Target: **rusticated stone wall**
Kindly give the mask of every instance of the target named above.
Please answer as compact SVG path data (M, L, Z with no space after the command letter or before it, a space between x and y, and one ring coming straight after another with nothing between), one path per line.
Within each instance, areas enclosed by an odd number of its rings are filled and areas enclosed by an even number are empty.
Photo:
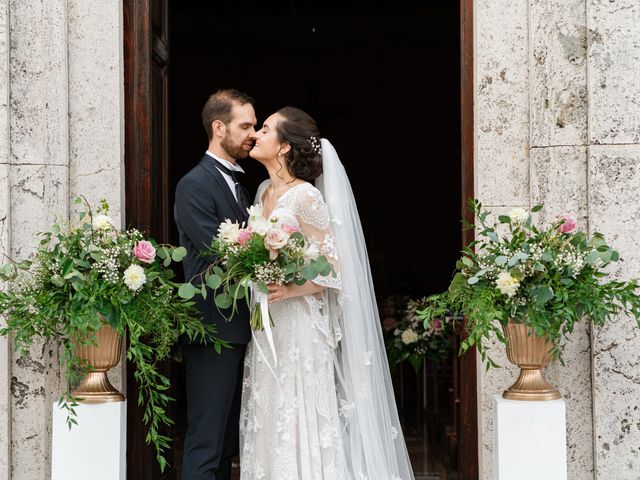
M565 210L574 212L583 228L604 233L625 259L613 275L623 279L640 276L640 97L640 2L635 0L477 0L475 4L476 24L475 60L476 64L476 149L475 172L477 197L494 212L501 213L515 207L529 208L540 203L545 204L539 220L546 221ZM574 332L565 354L566 364L548 367L547 378L561 390L567 403L569 478L573 480L598 479L637 480L640 467L640 331L625 317L599 330L581 324ZM479 367L480 450L482 479L492 479L492 443L491 396L508 386L516 374L498 347L495 355L506 368L486 372Z
M52 0L37 2L18 0L0 0L0 254L22 259L33 253L38 243L37 233L48 229L55 218L69 219L73 196L84 194L93 203L105 196L113 208L112 215L119 223L123 200L123 129L122 6L120 1ZM6 338L0 338L0 479L25 480L44 480L50 478L51 410L53 403L66 387L58 366L56 345L35 345L26 359L17 358ZM122 369L113 375L113 384L122 385Z

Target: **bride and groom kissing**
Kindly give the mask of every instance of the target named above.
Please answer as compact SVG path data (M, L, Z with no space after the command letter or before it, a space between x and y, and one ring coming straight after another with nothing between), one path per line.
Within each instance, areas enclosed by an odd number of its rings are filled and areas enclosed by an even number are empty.
M174 212L181 243L189 252L183 262L185 278L191 278L206 269L209 260L198 254L218 235L219 225L227 219L240 223L248 221L248 207L258 205L266 218L291 223L330 261L337 275L317 278L302 284L269 285L268 301L273 323L270 351L264 330L251 330L248 308L239 301L237 314L228 322L215 305L212 294L195 300L204 323L216 324L217 336L231 345L218 354L212 345L180 339L185 368L188 424L182 463L182 480L230 480L232 459L239 453L241 480L405 480L414 479L397 413L362 228L348 177L331 142L321 137L316 122L308 114L294 107L285 107L268 117L257 131L253 98L233 89L218 91L209 97L202 111L202 120L209 139L208 149L198 164L177 184ZM250 156L266 168L270 178L260 185L253 202L241 182L242 167L236 162Z

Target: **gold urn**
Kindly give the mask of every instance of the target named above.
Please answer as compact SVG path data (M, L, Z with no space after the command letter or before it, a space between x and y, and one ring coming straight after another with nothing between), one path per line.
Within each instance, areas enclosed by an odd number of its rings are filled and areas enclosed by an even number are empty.
M108 324L104 324L95 334L96 340L96 345L88 345L84 346L76 344L76 350L79 357L86 359L91 368L82 381L78 388L73 392L73 396L81 398L83 403L100 403L124 401L124 397L110 382L106 372L117 365L120 359L122 340L122 336Z
M521 370L517 381L503 393L503 398L513 400L543 401L561 399L561 393L546 381L542 369L551 363L552 357L550 350L552 346L551 342L543 336L535 335L532 328L524 324L515 323L510 320L508 324L503 326L503 331L507 340L507 356L510 362L518 366Z

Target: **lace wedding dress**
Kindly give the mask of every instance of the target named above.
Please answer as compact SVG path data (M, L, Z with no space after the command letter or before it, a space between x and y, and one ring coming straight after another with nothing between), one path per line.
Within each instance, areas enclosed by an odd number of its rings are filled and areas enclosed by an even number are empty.
M292 298L271 304L269 308L274 322L273 335L277 359L273 357L264 331L255 331L246 353L240 422L241 480L351 480L345 458L334 367L334 351L340 342L341 334L336 315L330 315L330 295L334 296L341 288L341 278L338 263L338 257L329 214L321 193L311 183L303 183L292 187L279 198L270 217L299 227L308 241L316 243L320 252L334 265L338 276L318 277L313 282L328 288L318 294ZM262 206L262 197L270 181L266 180L258 189L256 202Z

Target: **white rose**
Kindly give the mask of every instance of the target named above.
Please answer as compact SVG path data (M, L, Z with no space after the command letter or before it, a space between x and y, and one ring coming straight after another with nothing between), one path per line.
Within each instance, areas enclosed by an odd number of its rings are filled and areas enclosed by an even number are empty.
M260 235L264 236L273 226L271 222L267 220L262 217L257 217L254 219L250 218L248 223L252 230Z
M412 329L407 329L402 332L401 339L403 343L408 345L417 342L419 339L419 335Z
M235 243L240 229L238 223L233 223L228 219L221 223L218 230L218 239L225 243Z
M146 276L144 270L141 266L136 264L132 264L125 270L124 275L124 283L130 290L135 291L139 290L146 282Z
M317 243L313 242L312 242L308 244L307 244L304 250L303 255L305 261L314 261L318 259L320 255L320 252Z
M514 208L509 212L509 216L514 223L523 223L527 220L529 216L528 212L524 209L520 208Z
M113 224L112 220L109 216L102 214L98 214L93 217L92 224L93 230L107 230L111 228Z
M506 295L511 298L516 294L518 289L520 285L519 280L515 277L511 276L509 272L505 271L500 272L496 281L496 287L502 294Z

